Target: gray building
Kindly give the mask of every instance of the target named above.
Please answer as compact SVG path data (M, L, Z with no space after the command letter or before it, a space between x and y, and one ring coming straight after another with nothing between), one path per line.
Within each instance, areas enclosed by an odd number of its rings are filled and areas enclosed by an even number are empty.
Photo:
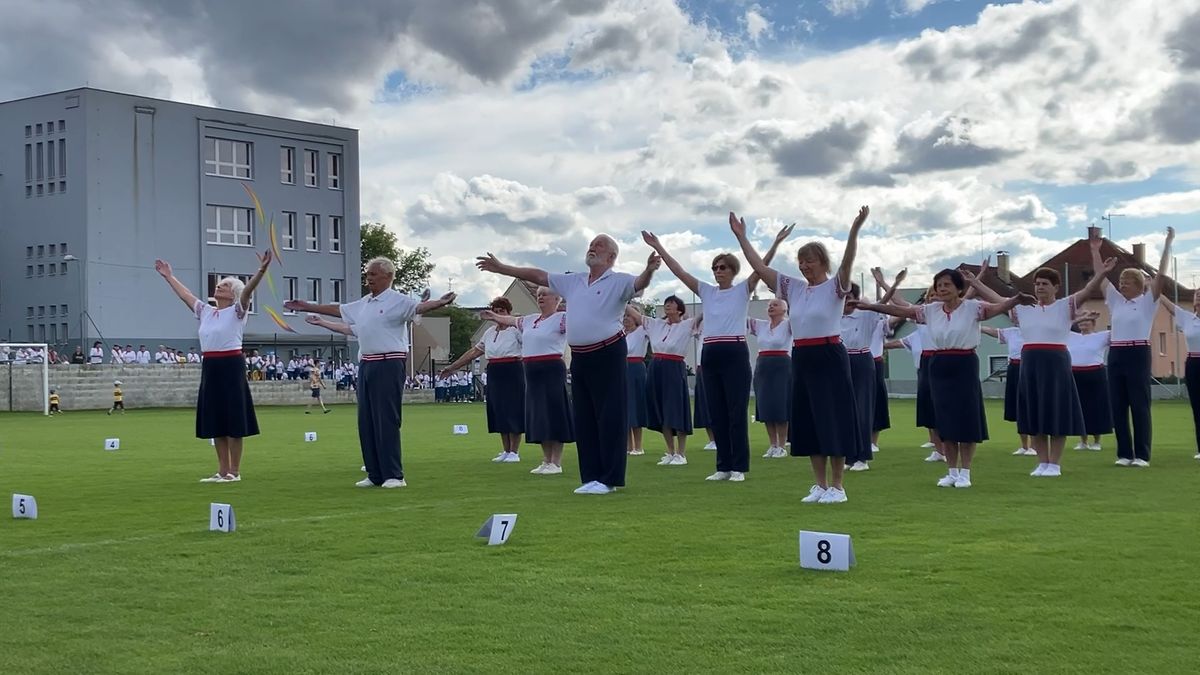
M356 130L85 88L0 103L0 340L47 342L69 350L81 343L126 344L185 348L197 345L196 322L153 269L156 257L172 263L176 276L199 296L210 296L220 276L252 274L258 264L255 254L270 247L270 223L273 218L282 265L272 264L274 290L264 281L257 291L244 345L275 351L348 355L344 338L306 324L301 317L283 315L282 303L291 297L323 302L346 302L360 296L358 134ZM274 308L297 333L281 331L265 308ZM246 187L257 195L262 213Z

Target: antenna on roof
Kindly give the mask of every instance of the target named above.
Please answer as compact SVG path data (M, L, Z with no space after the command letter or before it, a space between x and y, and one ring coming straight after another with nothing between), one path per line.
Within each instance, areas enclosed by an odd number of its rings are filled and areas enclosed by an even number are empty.
M1101 220L1104 220L1108 222L1108 237L1111 241L1112 237L1112 233L1111 230L1113 217L1125 217L1125 214L1115 213L1110 213L1101 217Z

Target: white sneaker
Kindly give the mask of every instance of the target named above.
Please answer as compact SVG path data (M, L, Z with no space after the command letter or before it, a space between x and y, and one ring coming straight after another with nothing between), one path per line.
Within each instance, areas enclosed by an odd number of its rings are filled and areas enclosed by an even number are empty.
M849 471L856 471L854 472L866 471L870 468L867 462L862 461L858 461L848 468Z
M687 457L683 455L675 454L670 464L673 465L687 465L688 463Z
M225 476L223 482L240 482L241 480L240 474L238 475L234 475L230 474Z
M500 453L490 461L497 463L500 463L506 461L506 458L509 453L506 451Z
M1024 456L1026 453L1026 448L1017 448L1013 453L1010 453L1014 456Z
M952 487L959 488L970 488L972 484L968 475L960 474L955 480Z
M367 469L364 464L360 467L360 471L362 472L366 472L367 470Z
M1037 456L1037 452L1035 449L1031 448L1026 448L1024 454L1027 456Z
M777 447L775 457L778 458L784 458L789 457L789 451L782 447Z
M819 500L819 503L843 503L847 501L847 497L844 489L833 487L829 487Z
M406 487L406 481L403 479L397 479L393 478L385 480L381 487L384 488L390 488L388 489Z
M574 494L588 494L593 486L597 484L596 480L585 484L574 490Z
M1032 476L1039 477L1044 475L1049 465L1044 463L1040 463L1030 474Z
M729 472L718 471L708 476L705 480L710 481L718 481L729 480L731 476Z
M705 445L703 449L707 451L715 451L717 448L715 441L710 441Z
M563 473L562 467L558 465L550 464L546 464L545 468L542 472L541 471L542 475L558 475Z
M764 458L772 458L776 457L776 446L770 446L762 456Z
M1199 453L1194 456L1195 461L1196 460L1200 460L1200 453Z
M948 474L937 481L936 485L939 487L953 487L957 481L957 477Z
M932 454L923 461L930 463L939 462L945 462L946 460L945 456L935 450Z
M1093 443L1088 445L1087 449L1091 451L1101 451L1103 446L1099 443Z
M1048 464L1045 469L1041 475L1044 477L1057 477L1061 476L1061 466L1054 464Z
M745 475L743 472L735 471L731 471L729 474L729 480L732 482L741 482L745 481Z
M1150 465L1148 461L1140 459L1134 459L1131 463L1131 465L1136 467L1143 468L1148 468Z
M376 486L369 478L365 478L355 483L356 487L368 488Z
M813 485L810 489L809 495L801 499L801 503L814 503L820 501L827 489L821 487L818 485Z
M663 466L670 465L674 463L674 454L665 454L661 460L656 465Z
M205 478L200 479L199 482L204 483L217 483L225 481L221 474L215 474Z
M871 450L873 454L879 452L880 450L879 446L875 444L871 444Z
M1075 445L1073 449L1077 451L1082 450L1087 450L1089 449L1088 445L1082 442L1080 442Z
M516 463L520 462L520 457L518 453L513 452L509 452L504 459L500 460L502 464L503 463Z
M543 462L529 472L532 474L543 474L548 465L547 463Z
M1132 461L1126 458L1120 458L1114 462L1116 465L1126 467L1131 466Z
M639 448L640 449L634 449L629 451L628 454L631 456L641 456L645 454L644 450Z
M927 441L920 446L922 448L933 448L936 446L931 442Z
M614 491L613 489L606 485L597 481L591 483L576 491L577 494L584 494L599 495L608 494Z

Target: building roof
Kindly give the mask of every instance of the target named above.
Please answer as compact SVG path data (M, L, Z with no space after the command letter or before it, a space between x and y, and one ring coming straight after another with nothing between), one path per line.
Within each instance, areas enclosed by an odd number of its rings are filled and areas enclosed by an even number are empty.
M1037 267L1051 268L1063 276L1063 291L1065 295L1083 287L1093 277L1090 245L1086 239L1079 239ZM1155 268L1143 261L1139 260L1137 256L1105 238L1101 241L1101 259L1116 258L1116 264L1113 270L1106 275L1108 279L1114 286L1118 285L1120 273L1125 269L1130 268L1140 269L1149 277L1154 277L1157 273ZM1168 276L1163 277L1163 293L1169 298L1191 296L1193 291L1178 284ZM1037 268L1022 277L1032 289L1033 276ZM1091 296L1095 299L1102 299L1101 293L1097 292Z
M982 277L983 284L1003 297L1009 297L1021 292L1032 292L1032 282L1026 283L1025 278L1014 276L1010 270L1008 282L1004 281L1001 277L999 267L994 265L989 265ZM964 263L959 265L957 269L968 271L979 277L982 265Z

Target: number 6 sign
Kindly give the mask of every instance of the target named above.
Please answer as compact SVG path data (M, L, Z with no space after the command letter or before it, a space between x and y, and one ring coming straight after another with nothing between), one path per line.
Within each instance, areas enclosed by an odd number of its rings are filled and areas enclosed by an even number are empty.
M236 531L236 525L234 511L231 505L222 503L212 503L210 506L210 521L209 530L229 533Z
M800 564L802 568L832 571L847 571L856 563L850 536L845 534L799 531L799 546Z

